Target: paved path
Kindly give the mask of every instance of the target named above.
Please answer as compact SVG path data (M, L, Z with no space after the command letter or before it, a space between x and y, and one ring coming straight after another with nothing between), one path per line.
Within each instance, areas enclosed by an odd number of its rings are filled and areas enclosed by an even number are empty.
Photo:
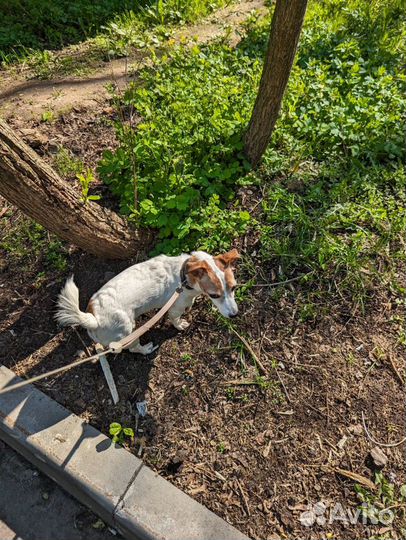
M106 89L106 83L113 83L121 86L129 83L128 69L131 65L131 72L139 70L145 63L148 57L143 50L133 51L128 58L118 59L104 63L89 74L82 77L60 78L52 80L44 80L32 79L33 74L26 70L20 76L13 71L3 72L0 81L0 108L1 114L5 119L14 118L20 121L39 120L44 111L52 111L56 115L67 111L74 107L94 107L94 103L102 103L109 97L109 93ZM179 41L194 39L202 45L223 35L228 35L228 41L235 46L241 38L241 26L254 10L263 15L269 11L265 6L265 0L240 0L212 13L203 21L193 25L182 27L174 32L173 39ZM61 57L71 58L74 62L75 56L69 56L69 49L60 52ZM87 53L85 47L82 52Z
M38 471L29 463L7 446L0 439L0 540L123 540L119 534L114 535L101 521L98 517L74 499L51 480Z

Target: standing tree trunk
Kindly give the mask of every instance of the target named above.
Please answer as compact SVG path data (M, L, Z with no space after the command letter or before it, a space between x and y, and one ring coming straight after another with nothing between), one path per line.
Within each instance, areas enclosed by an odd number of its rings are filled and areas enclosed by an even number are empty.
M292 67L307 6L308 0L277 0L273 17L266 57L256 101L245 138L245 152L253 167L257 166L269 142L280 110L283 97Z
M134 255L148 243L147 233L143 234L129 229L124 219L113 212L91 202L85 204L81 202L76 191L59 177L53 169L46 163L8 127L6 123L0 120L0 195L19 208L30 217L61 238L98 257L126 259Z

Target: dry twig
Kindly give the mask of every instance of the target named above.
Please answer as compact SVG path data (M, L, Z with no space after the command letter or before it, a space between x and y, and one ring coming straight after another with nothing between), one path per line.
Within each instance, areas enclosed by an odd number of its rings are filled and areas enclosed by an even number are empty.
M404 382L403 378L400 373L395 364L391 353L389 353L388 358L394 372L402 385L403 387L405 384L405 380Z
M245 509L248 516L252 515L251 514L249 504L241 485L238 479L236 479L236 483L240 491L244 504Z
M277 368L275 366L274 368L276 373L279 381L283 389L288 402L291 403L292 403L289 394L285 385L281 377Z
M245 338L241 335L232 327L230 327L231 331L238 337L243 344L254 360L262 375L268 375L268 373L266 369L263 365L258 356L252 348L251 346Z
M362 411L361 410L362 421L363 427L368 438L373 444L380 446L389 448L394 447L396 447L402 444L406 441L406 437L405 437L399 441L394 443L382 443L374 439L368 430L366 425L364 412Z
M334 472L351 479L367 487L372 491L376 491L377 487L372 481L364 476L358 474L351 471L349 471L339 468L333 468Z

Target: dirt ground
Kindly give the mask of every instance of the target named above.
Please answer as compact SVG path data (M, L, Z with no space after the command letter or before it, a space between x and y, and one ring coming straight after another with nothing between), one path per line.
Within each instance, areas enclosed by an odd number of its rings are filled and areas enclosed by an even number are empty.
M113 407L100 367L90 364L38 384L39 388L107 434L110 422L136 427L136 403L147 399L149 415L138 420L137 442L128 449L142 456L149 466L252 538L324 538L326 530L338 538L367 538L388 526L348 525L341 521L326 525L302 526L300 516L311 505L323 501L328 509L339 503L353 511L357 503L353 480L336 471L342 469L373 479L370 451L372 447L362 423L362 413L371 435L381 443L396 442L403 438L404 404L402 388L403 358L398 339L401 309L397 300L385 291L377 291L365 314L353 313L345 302L320 307L324 314L309 322L301 322L296 303L303 292L295 281L288 287L254 287L240 304L241 312L236 329L245 337L269 374L259 379L252 357L237 335L233 334L202 298L187 316L192 323L187 331L181 334L164 322L144 337L161 345L153 357L145 358L125 352L111 361L121 400ZM83 308L94 291L131 262L100 261L69 246L67 272L47 272L38 283L37 276L44 269L40 256L21 265L3 251L0 278L0 362L27 378L72 361L91 341L83 330L59 330L53 319L55 300L66 276L73 272L80 290ZM54 161L53 144L65 146L91 166L99 159L102 149L115 147L114 132L107 121L112 114L107 103L98 110L75 110L53 123L31 123L24 135L49 162ZM248 237L236 244L245 258L237 277L242 283L256 275L259 283L275 282L275 275L256 258L257 239ZM382 449L388 458L384 473L398 484L404 481L403 445ZM2 222L2 236L22 217L18 211L10 208ZM399 522L391 533L393 539L399 533ZM254 205L256 194L252 193L248 205Z
M351 524L331 517L338 502L349 513L359 504L350 473L360 475L360 483L373 479L376 468L369 454L374 446L367 433L381 443L394 444L404 438L404 358L399 336L403 306L391 292L377 289L364 314L343 300L317 307L320 314L314 320L302 321L298 304L307 292L295 280L287 286L268 286L277 280L273 269L265 266L256 254L258 238L247 236L236 243L244 258L237 276L241 284L256 276L258 284L240 302L241 313L235 326L268 372L259 378L253 356L204 299L199 300L188 316L191 326L182 334L163 322L143 338L161 345L155 354L147 358L125 352L110 361L121 401L113 407L101 369L96 365L87 365L37 384L41 390L107 434L110 422L118 422L127 427L137 427L135 444L126 444L129 450L141 456L153 469L252 538L264 540L288 539L367 538L380 534L400 539L405 505L394 503L397 516L392 525ZM69 363L91 344L85 330L59 329L53 319L56 298L65 278L73 272L80 291L82 308L101 285L132 262L100 261L67 245L67 270L45 272L42 255L17 259L0 248L0 362L26 378ZM27 102L17 95L12 103L15 111L8 120L33 148L52 164L58 148L64 146L89 166L95 165L105 149L114 148L113 111L105 96L90 104L75 102L53 122L40 122L36 116L19 115ZM404 444L381 448L387 459L383 474L398 486L404 482ZM0 243L25 217L0 199ZM310 526L303 525L303 513L319 502L324 503L321 519ZM138 419L136 403L147 400L148 416ZM245 195L248 209L256 205L259 194L252 190ZM98 189L110 206L116 205L100 184Z

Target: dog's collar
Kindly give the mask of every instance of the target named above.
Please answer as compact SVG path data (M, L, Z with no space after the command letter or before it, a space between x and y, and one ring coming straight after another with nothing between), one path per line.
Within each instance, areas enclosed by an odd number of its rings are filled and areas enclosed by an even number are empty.
M190 258L188 258L182 265L180 272L181 283L181 287L183 287L187 289L188 290L193 290L193 287L190 286L188 282L187 277L186 267L188 262L189 262Z

